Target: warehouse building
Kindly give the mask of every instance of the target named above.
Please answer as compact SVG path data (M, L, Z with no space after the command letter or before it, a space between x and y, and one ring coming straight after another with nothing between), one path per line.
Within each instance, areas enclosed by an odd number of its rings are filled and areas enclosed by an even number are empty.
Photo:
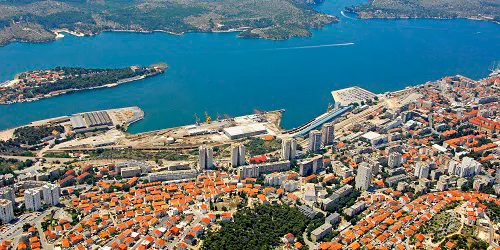
M70 121L72 129L76 132L86 132L97 129L104 129L113 126L113 123L109 115L106 111L96 111L94 112L90 112L86 113L78 114L71 116Z
M250 124L236 126L222 129L227 137L232 140L244 138L259 135L268 133L267 132L267 128L261 123L254 123Z

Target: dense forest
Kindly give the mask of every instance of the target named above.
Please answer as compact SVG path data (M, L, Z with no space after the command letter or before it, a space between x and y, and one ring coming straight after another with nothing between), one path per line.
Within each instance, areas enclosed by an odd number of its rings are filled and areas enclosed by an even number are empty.
M497 223L500 222L500 206L493 202L489 202L485 204L487 206L486 213L491 220Z
M213 232L209 231L201 249L210 250L237 249L274 249L280 244L280 240L286 233L291 233L296 236L301 236L309 221L297 208L284 206L259 205L252 209L244 208L234 214L234 222L223 222L222 227L219 231Z
M22 127L15 129L14 134L14 141L21 144L34 145L41 143L42 139L51 135L54 130L60 133L64 132L64 127L59 125L54 126L30 126Z

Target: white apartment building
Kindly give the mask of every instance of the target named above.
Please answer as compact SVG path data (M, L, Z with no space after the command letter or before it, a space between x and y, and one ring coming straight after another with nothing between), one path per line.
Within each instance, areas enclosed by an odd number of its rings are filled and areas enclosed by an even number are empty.
M14 213L13 206L13 202L9 200L5 199L0 199L0 220L5 223L7 223L14 219Z
M60 188L58 185L49 183L49 184L44 185L42 189L43 191L43 199L46 205L55 206L59 204L60 198Z
M41 209L41 193L40 189L27 189L29 190L25 190L24 195L25 202L25 206L27 210L37 211Z

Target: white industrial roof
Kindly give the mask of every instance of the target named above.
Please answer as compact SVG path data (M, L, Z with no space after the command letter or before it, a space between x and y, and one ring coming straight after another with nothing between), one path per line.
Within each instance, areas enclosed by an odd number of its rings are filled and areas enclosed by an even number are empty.
M362 135L362 137L367 139L370 140L376 139L380 137L381 135L378 133L371 131L369 132L368 132Z
M237 135L246 134L261 131L267 131L266 127L261 123L252 123L254 124L249 124L237 126L226 128L224 130L226 133L232 136Z

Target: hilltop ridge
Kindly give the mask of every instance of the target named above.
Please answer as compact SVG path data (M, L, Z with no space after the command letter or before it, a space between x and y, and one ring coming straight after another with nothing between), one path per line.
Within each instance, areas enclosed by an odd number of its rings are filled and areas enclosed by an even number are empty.
M180 1L176 0L168 1L134 0L124 2L115 0L107 1L93 0L89 1L19 0L1 0L0 5L0 45L4 45L14 41L33 42L42 42L56 39L56 30L66 30L83 35L93 35L105 31L119 30L124 31L149 32L160 31L178 35L189 32L220 32L245 31L239 35L244 38L260 38L278 40L286 39L296 36L311 36L309 28L320 28L327 24L338 21L336 17L313 10L312 5L318 1L292 0L272 0L255 2L247 0L237 1L233 0L211 1Z
M477 19L482 20L500 22L500 3L495 0L417 0L413 1L405 0L369 0L368 3L357 6L346 7L346 11L358 14L358 17L363 19L376 18L435 18L439 19L462 18Z

